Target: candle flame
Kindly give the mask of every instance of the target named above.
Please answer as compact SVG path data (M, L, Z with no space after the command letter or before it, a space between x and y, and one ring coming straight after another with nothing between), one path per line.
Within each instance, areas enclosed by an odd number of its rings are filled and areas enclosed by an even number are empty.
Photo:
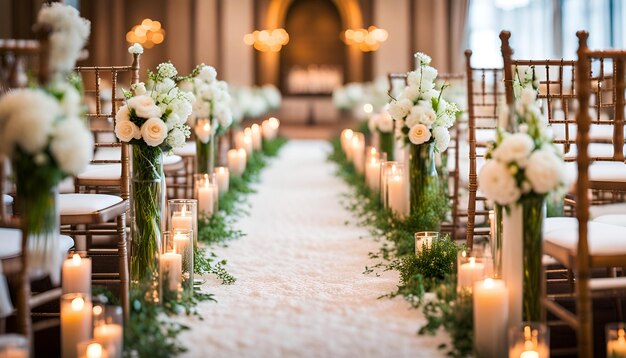
M622 328L621 327L618 331L618 340L623 342L624 341L626 340L626 333L624 329Z
M102 306L98 305L95 305L93 308L93 315L98 316L101 314L102 314L103 310Z
M98 343L92 343L87 346L86 353L86 357L89 358L98 358L102 357L103 351L103 350L102 346Z
M79 266L81 262L81 258L80 255L75 253L72 257L72 261L75 266Z
M377 151L375 147L372 147L370 150L370 154L373 155L374 155L378 152Z
M396 170L396 166L397 165L393 164L391 170L391 171L394 175L395 173L397 169Z
M71 303L71 307L73 311L81 311L84 307L84 303L85 305L84 299L81 297L77 297L73 299Z
M475 265L475 257L470 257L469 259L469 263L471 266Z
M209 124L208 122L204 124L203 127L204 131L209 132L210 130L210 122Z
M345 130L344 131L344 137L348 138L346 139L351 139L353 137L354 133L351 129L347 129Z
M531 327L529 326L524 326L524 336L526 340L530 340L532 336L531 333Z
M240 148L238 151L240 157L244 158L246 157L246 153L245 149Z
M218 173L223 174L226 172L227 168L223 167L218 167L217 169Z
M494 286L494 280L491 278L486 278L483 284L485 288L493 288Z
M268 120L270 127L274 129L278 129L279 125L280 125L280 121L276 118L274 117L270 117Z

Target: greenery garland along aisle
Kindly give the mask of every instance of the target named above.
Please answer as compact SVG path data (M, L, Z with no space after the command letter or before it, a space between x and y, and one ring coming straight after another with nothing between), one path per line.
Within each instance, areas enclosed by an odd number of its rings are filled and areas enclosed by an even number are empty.
M194 309L200 301L215 301L212 294L203 292L198 284L193 295L185 295L179 300L164 296L162 304L146 301L143 296L144 291L139 288L131 290L131 313L124 331L124 357L145 357L158 358L175 356L188 350L177 341L177 336L189 327L171 321L168 317L182 314L202 316ZM269 158L277 156L280 149L286 142L285 138L279 137L265 143L262 152L254 152L248 160L247 167L242 176L230 176L230 190L219 199L219 211L209 219L199 221L198 226L199 233L198 238L200 244L194 255L196 274L213 274L225 284L233 284L237 280L225 269L226 261L218 259L217 255L210 250L211 246L245 236L243 232L234 228L236 220L247 213L243 206L246 196L256 191L250 185L258 181L260 173L267 164ZM103 301L115 304L118 299L105 288L94 287L93 293L94 297Z
M342 204L356 215L358 225L368 227L372 236L381 240L381 249L377 252L369 254L372 259L381 259L379 263L371 267L365 267L364 274L374 273L378 270L394 270L399 272L400 280L396 291L384 295L379 298L393 298L401 294L415 309L421 307L427 322L417 334L434 334L441 326L447 331L452 341L452 348L442 345L440 349L449 349L448 355L459 357L471 355L473 347L473 316L471 295L466 293L457 295L456 286L456 262L457 254L462 248L447 236L433 242L430 250L422 250L419 255L415 255L415 228L427 227L431 224L426 222L431 215L419 216L415 215L401 220L389 210L383 208L380 202L380 197L368 188L362 175L357 172L342 150L339 138L334 138L331 142L333 149L328 159L338 165L337 174L352 188L351 192L344 195ZM428 210L438 211L439 207Z

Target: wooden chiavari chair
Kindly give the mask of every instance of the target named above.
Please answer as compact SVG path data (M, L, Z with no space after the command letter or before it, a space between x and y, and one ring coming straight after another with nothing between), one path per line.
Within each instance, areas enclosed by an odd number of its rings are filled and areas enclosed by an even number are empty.
M477 174L484 161L484 155L487 149L488 142L494 140L498 117L504 99L503 70L499 68L473 68L471 62L472 50L465 50L466 66L467 96L468 129L469 160L467 220L466 239L466 244L469 249L473 247L475 237L484 237L489 235L490 227L476 227L476 217L483 217L484 223L488 222L489 212L486 208L486 198L480 195L478 191Z
M564 307L551 296L545 295L542 300L545 308L574 329L577 333L578 355L582 357L590 357L594 355L593 342L592 297L604 293L616 294L622 298L626 292L626 277L612 277L592 278L591 270L595 268L623 267L626 260L626 228L618 226L588 221L590 200L587 194L589 188L593 188L591 174L592 158L588 152L590 141L590 129L592 122L590 111L593 107L592 94L598 96L598 90L595 64L600 63L601 67L608 63L612 64L614 80L612 104L616 123L623 121L624 113L626 82L625 76L626 52L622 50L594 51L589 49L587 45L588 32L581 31L577 33L579 41L578 58L576 65L576 97L578 101L578 112L576 117L577 129L577 170L578 174L576 186L577 201L576 210L577 224L544 233L544 252L553 257L563 265L574 271L576 277L575 286L576 309L574 313ZM598 98L593 98L596 104L601 103Z

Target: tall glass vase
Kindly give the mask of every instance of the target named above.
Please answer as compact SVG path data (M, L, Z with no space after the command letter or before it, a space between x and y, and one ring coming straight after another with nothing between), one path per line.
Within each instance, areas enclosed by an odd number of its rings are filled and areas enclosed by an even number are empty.
M22 219L22 226L26 229L28 238L29 269L33 275L48 274L54 284L58 284L60 280L60 273L62 261L59 244L60 225L58 203L58 183L61 178L61 172L53 165L37 165L26 155L21 155L17 152L12 164L15 176L16 190L16 210Z
M160 148L149 146L145 144L133 144L131 152L131 189L130 193L131 235L131 275L133 283L138 285L144 289L154 288L158 280L159 265L158 260L162 244L163 218L165 203L165 179L162 161L162 152Z
M215 150L215 128L217 125L216 121L209 118L198 118L195 124L194 131L196 139L196 164L195 173L198 174L212 173L215 165L215 159L216 155Z
M410 207L410 212L412 217L418 219L420 227L415 227L416 231L438 231L440 223L444 217L447 209L447 201L443 190L443 186L437 173L434 155L434 142L417 145L410 145L409 158Z
M509 209L503 209L502 232L502 278L506 281L509 288L509 321L511 325L519 324L523 321L541 321L541 308L540 301L541 297L542 257L542 235L544 196L531 194L523 197L519 203L512 204Z
M386 133L379 130L379 143L380 151L387 153L387 161L394 161L394 149L395 143L393 135L393 132Z

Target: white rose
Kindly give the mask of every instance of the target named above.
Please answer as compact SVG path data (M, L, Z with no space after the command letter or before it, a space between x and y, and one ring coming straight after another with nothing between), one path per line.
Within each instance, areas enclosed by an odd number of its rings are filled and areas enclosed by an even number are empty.
M520 95L519 103L523 105L524 106L528 106L534 103L536 99L536 92L532 87L528 86L524 88L523 88Z
M156 147L163 143L168 134L168 130L166 124L159 118L149 118L141 127L141 134L144 141L150 146Z
M414 54L414 58L415 58L417 63L421 66L422 65L429 65L431 61L431 57L421 52L417 52Z
M514 134L507 136L493 152L493 157L504 163L509 163L516 162L520 167L524 167L529 156L534 147L534 141L527 133L515 133Z
M145 118L160 117L162 113L160 108L156 105L154 101L150 96L146 95L141 95L130 98L127 102L128 107L135 110L136 117Z
M50 150L61 170L66 174L75 175L83 171L92 158L94 140L91 132L87 129L82 121L76 117L72 117L59 121L54 130L54 135L50 144Z
M128 142L133 139L141 139L141 132L138 126L128 120L117 120L114 129L116 136L120 141L124 142Z
M118 111L115 116L115 120L116 122L125 121L129 121L130 119L130 113L129 109L127 105L122 105L118 110Z
M421 115L419 118L419 122L425 125L429 128L430 128L437 118L436 113L431 109L426 109Z
M423 66L421 70L421 74L422 82L426 81L427 82L433 83L433 82L437 76L438 73L436 69L430 66Z
M384 133L388 133L392 131L393 129L393 120L388 112L384 111L383 111L380 116L377 122L377 125L379 130Z
M414 101L420 98L421 91L419 86L415 85L415 86L410 85L406 87L405 87L401 94L401 97L409 100Z
M420 123L420 118L425 110L426 109L421 106L417 105L412 107L410 111L407 115L405 121L405 125L410 128L411 128L417 124Z
M518 200L521 196L521 192L517 186L515 180L509 171L507 166L496 160L488 160L483 166L478 176L478 182L480 190L484 193L487 198L501 205L508 205Z
M554 190L564 181L565 173L563 161L557 156L553 150L543 148L532 153L526 164L525 175L532 186L533 191L540 194L544 194Z
M430 140L431 136L431 132L427 127L422 124L417 124L410 128L408 135L410 142L416 145L422 144Z
M432 132L434 139L436 149L440 152L441 152L445 151L448 147L450 142L450 134L447 128L443 127L434 127Z

